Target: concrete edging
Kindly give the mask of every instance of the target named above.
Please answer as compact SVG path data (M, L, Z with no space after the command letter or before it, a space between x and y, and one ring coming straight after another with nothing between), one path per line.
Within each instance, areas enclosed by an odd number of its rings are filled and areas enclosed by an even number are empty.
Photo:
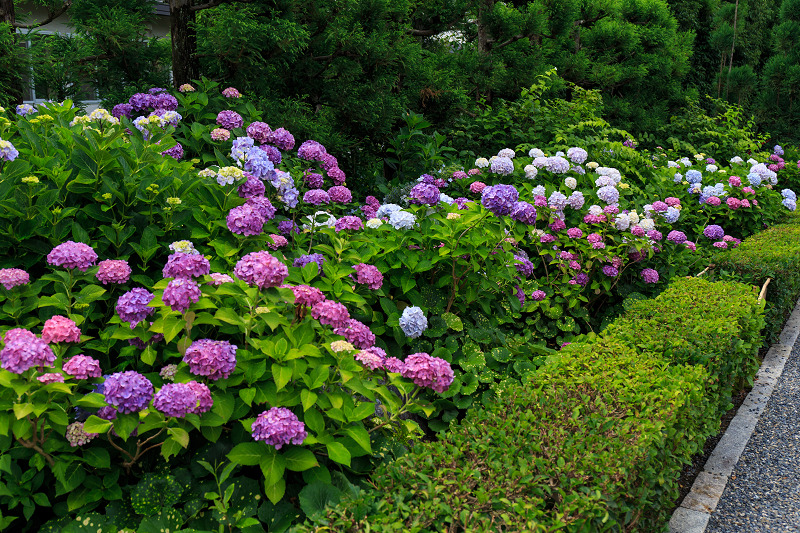
M796 341L800 335L800 302L798 302L782 331L778 342L770 347L755 378L753 388L739 408L723 436L712 452L689 492L673 515L669 523L669 533L704 533L712 514L715 510L730 476L753 432L760 416L764 410Z

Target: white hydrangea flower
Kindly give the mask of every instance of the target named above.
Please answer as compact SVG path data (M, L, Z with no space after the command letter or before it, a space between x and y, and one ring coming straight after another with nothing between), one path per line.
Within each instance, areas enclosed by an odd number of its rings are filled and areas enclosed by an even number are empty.
M476 158L475 165L476 167L481 168L486 168L488 167L490 163L488 162L490 161L485 158L481 157L477 159Z
M654 219L646 218L645 219L641 219L639 222L640 227L641 227L646 231L650 231L654 229L655 229L655 222L652 220Z
M576 179L572 177L567 177L564 182L567 187L573 190L577 187L577 181Z
M544 154L545 155L543 151L537 148L533 148L528 153L529 157L535 158L538 157L544 157Z

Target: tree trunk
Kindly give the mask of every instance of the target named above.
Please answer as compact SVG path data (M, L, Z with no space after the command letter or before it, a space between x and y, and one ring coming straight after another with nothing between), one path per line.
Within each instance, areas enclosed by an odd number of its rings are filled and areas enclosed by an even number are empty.
M736 0L734 18L732 43L730 57L729 61L728 76L728 82L731 74L733 58L735 47L735 42L737 25L738 17L738 6L739 0ZM726 83L726 100L728 97L728 83Z
M0 23L5 23L9 24L11 35L16 36L16 29L14 25L16 21L14 5L14 0L0 0ZM15 72L8 78L8 90L12 101L17 105L23 103L23 83L19 73Z
M183 84L199 78L199 61L196 56L197 42L194 26L195 18L195 12L191 10L192 0L170 0L171 30L172 60L173 83L176 88Z

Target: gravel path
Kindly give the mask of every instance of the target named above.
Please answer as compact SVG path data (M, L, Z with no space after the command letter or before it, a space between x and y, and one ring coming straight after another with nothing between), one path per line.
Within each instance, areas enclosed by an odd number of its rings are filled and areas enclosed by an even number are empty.
M759 418L754 431L728 481L721 499L707 524L706 533L800 532L800 338L795 344L764 411Z

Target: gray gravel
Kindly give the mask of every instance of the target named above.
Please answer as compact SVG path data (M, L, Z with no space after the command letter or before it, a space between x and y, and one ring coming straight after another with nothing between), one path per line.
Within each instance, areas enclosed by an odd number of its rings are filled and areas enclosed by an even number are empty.
M798 339L770 398L725 488L723 495L709 521L706 533L800 532L800 339Z

